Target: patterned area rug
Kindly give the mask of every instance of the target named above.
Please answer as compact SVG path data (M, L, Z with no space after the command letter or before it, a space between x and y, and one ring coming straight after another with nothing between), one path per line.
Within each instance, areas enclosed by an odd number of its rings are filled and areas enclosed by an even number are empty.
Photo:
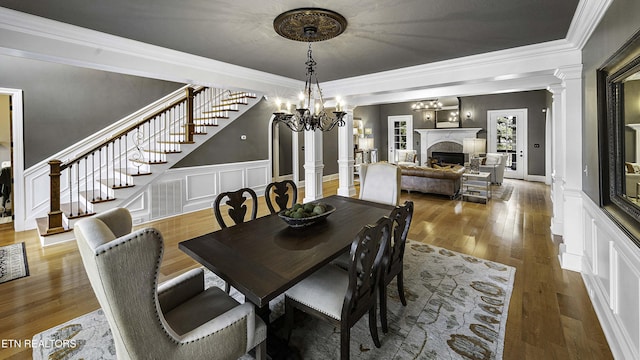
M25 242L0 247L0 283L2 283L28 276L29 274L28 266L25 247Z
M407 307L402 306L398 297L395 280L389 286L389 333L379 332L382 345L379 349L375 347L369 333L366 315L353 327L351 333L351 358L356 359L502 359L507 314L514 281L515 269L505 265L480 259L410 240L405 256L405 292L408 303ZM34 347L33 359L115 359L115 350L108 325L101 309L88 314L34 336L33 341L42 344L52 344L60 346ZM301 359L339 359L339 330L324 322L299 313L292 333L290 345ZM272 301L272 318L276 318L283 314L283 296ZM206 280L207 286L223 286L223 281L207 271ZM242 295L232 290L232 295L242 302ZM244 355L242 359L252 359L251 355Z

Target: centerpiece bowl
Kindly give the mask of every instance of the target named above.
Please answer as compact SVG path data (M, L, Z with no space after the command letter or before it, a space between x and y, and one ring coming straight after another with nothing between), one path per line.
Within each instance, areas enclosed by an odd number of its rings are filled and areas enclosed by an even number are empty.
M334 206L321 203L308 203L303 205L295 204L294 208L282 210L277 215L292 228L299 228L308 226L324 220L337 209ZM319 205L325 210L320 213L320 210L303 212L305 214L300 217L296 217L291 213L295 213L298 206L307 206L308 208L313 207L315 210Z

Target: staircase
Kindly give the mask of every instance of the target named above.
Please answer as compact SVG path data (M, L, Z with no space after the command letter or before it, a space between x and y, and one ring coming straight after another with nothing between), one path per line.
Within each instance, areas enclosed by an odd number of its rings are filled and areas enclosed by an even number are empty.
M55 159L49 160L50 192L50 210L47 216L36 219L38 232L43 246L73 239L73 224L79 219L122 205L145 190L147 185L178 161L209 139L235 118L258 102L256 94L209 88L187 87L184 96L158 111L127 127L73 159L65 162Z

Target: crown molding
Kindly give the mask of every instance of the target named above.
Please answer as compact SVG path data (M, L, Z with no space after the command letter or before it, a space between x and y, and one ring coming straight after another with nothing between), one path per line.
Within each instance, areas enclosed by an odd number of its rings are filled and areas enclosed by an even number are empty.
M215 86L277 94L296 93L301 86L301 81L280 76L149 44L104 33L4 8L0 7L0 54L29 58L128 74L184 83L208 86Z
M605 14L609 7L613 2L613 0L580 0L568 31L566 39L578 49L582 49Z
M539 76L541 74L552 74L557 68L581 64L581 51L572 44L565 40L554 41L459 58L355 77L326 82L322 84L323 90L327 97L340 96L348 102L363 94L383 96L388 93L414 91L458 85L466 83L471 84L480 82L499 81Z

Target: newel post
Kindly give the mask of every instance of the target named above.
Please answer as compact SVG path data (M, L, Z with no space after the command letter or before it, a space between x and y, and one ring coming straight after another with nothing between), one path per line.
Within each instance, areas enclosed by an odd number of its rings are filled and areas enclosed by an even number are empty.
M50 210L48 214L48 221L47 234L54 234L64 231L62 224L62 212L60 209L60 192L61 160L49 160L50 172Z
M193 114L194 110L193 102L194 100L194 90L191 86L186 89L186 117L187 115L186 122L186 127L185 131L186 135L185 138L185 142L191 143L193 140L195 129L194 118Z

